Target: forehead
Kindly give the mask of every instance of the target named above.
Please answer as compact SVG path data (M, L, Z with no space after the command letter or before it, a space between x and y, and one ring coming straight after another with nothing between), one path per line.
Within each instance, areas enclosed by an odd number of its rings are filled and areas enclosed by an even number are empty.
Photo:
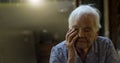
M91 14L83 14L83 16L82 14L76 22L75 25L77 25L81 27L95 27L96 26L96 22L95 24L96 20L95 15Z

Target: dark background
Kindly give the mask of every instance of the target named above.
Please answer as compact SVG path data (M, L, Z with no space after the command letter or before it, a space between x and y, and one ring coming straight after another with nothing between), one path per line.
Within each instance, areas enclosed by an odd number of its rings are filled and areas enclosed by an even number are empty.
M52 47L57 44L64 40L65 40L65 35L68 29L68 27L67 23L69 15L74 8L75 10L75 5L73 0L45 0L45 4L42 6L32 6L27 4L26 0L0 0L0 63L48 63L50 52ZM112 1L108 1L108 11L106 11L110 14L108 15L109 19L109 23L106 24L109 24L109 37L113 42L117 50L118 39L119 40L118 36L120 25L119 16L120 18L120 11L119 13L120 4L119 6L120 1L116 0L110 0ZM100 10L101 14L101 23L102 27L100 30L99 35L104 36L105 36L105 23L104 8L105 7L104 3L107 3L103 1L105 0L80 0L82 4L87 4L92 3L94 7L96 7Z

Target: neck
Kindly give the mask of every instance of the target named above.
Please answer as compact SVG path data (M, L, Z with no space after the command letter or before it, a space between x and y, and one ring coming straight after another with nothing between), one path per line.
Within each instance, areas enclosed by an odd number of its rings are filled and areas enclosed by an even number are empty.
M77 50L77 52L83 63L85 62L85 60L88 50L88 48L84 49L81 49Z

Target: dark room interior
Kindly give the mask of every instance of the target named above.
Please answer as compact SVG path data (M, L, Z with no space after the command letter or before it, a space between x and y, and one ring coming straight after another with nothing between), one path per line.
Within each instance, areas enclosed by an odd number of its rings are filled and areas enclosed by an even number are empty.
M91 4L95 7L99 9L101 13L100 14L101 19L100 22L102 26L102 27L99 32L99 33L100 36L104 36L109 38L112 40L115 47L118 53L120 54L120 11L120 0L38 0L41 2L39 2L36 0L38 2L27 0L0 0L0 63L49 63L49 60L51 49L53 46L65 40L65 34L67 33L68 27L67 22L68 24L68 19L69 15L71 12L73 10L78 6L82 4Z

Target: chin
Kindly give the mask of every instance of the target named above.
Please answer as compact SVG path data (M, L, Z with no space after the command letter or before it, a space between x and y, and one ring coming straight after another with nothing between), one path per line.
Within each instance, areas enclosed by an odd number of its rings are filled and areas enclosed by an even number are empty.
M79 46L76 48L81 49L85 49L89 47L85 46Z
M80 42L76 43L76 48L81 49L85 49L90 47L92 45L89 43L78 43Z
M80 49L84 49L89 47L86 45L81 45L83 44L79 45L81 44L76 44L76 48Z

